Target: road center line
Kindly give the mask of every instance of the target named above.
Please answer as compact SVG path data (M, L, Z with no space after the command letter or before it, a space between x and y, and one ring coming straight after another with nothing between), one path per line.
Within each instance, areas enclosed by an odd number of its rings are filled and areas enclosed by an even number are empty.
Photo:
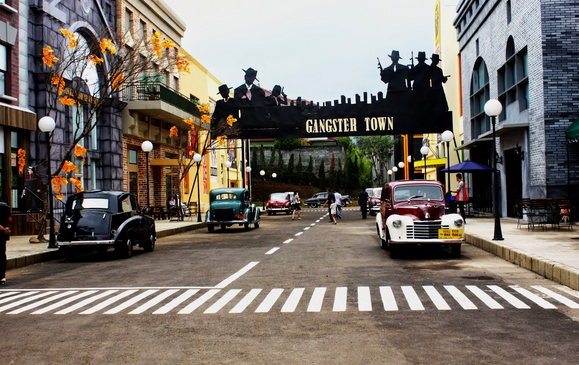
M291 242L292 240L293 242L293 238L292 238L290 239L289 239L283 242L283 244L286 244Z
M279 250L279 247L275 247L273 248L267 252L266 251L266 255L270 255L274 253L278 250Z
M303 230L302 232L299 232L295 234L295 236L299 236L303 234Z
M215 288L222 289L226 287L234 281L246 273L258 264L260 262L250 262L250 263L236 273L224 280L222 282L215 286Z

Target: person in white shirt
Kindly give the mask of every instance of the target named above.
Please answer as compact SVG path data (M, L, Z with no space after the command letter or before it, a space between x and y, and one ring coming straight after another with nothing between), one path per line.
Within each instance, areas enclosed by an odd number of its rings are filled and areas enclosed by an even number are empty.
M332 200L331 204L330 205L331 223L336 224L336 219L337 205L335 200Z
M335 191L334 190L334 195L335 199L337 212L336 213L337 218L341 219L342 207L342 196L339 192Z
M297 210L298 217L298 220L301 220L301 200L297 191L295 191L291 202L293 210L292 216L292 220L294 220L294 217Z

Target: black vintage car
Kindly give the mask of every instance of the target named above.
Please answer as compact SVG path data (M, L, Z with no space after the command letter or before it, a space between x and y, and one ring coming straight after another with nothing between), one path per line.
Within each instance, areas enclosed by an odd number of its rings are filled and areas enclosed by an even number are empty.
M57 238L59 249L63 251L68 258L74 257L82 249L90 248L103 252L112 247L119 256L125 258L132 257L133 245L139 245L146 251L153 251L155 247L156 236L155 223L151 217L142 214L135 195L129 192L119 191L107 191L96 190L92 191L86 191L68 196L65 213L62 218Z

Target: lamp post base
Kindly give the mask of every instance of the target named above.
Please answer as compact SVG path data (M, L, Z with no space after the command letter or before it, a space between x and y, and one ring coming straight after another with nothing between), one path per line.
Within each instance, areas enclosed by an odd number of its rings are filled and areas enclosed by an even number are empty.
M494 235L493 240L504 240L503 236L502 235L502 231L501 227L500 218L499 217L495 217L494 231Z

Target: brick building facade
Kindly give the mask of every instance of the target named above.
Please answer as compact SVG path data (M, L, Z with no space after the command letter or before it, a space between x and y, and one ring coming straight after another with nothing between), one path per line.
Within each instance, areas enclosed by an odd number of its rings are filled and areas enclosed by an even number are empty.
M513 215L516 199L547 197L558 199L570 197L570 193L578 185L577 159L579 151L576 146L570 146L568 159L565 132L579 113L579 83L573 82L577 77L577 57L579 45L576 41L579 22L579 1L543 0L462 0L457 7L457 15L454 21L460 48L465 144L461 147L472 160L492 166L492 128L489 117L484 114L484 103L490 99L498 99L503 106L503 112L497 119L496 129L500 176L502 215ZM488 196L490 179L481 178L473 181L471 196Z

